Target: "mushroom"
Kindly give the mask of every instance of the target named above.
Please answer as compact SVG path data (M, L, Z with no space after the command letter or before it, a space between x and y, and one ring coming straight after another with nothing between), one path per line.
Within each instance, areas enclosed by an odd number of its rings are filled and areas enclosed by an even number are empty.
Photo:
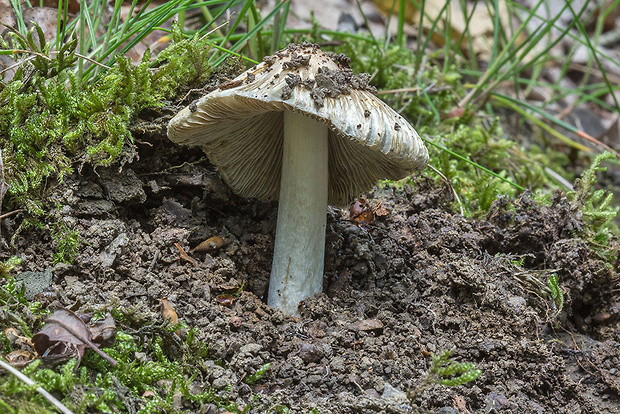
M240 196L279 200L275 245L267 304L289 315L299 315L298 303L322 290L327 204L346 205L351 199L368 190L380 179L400 179L427 166L428 152L418 135L408 122L375 96L367 74L353 75L347 56L323 52L315 44L304 43L290 45L182 110L168 124L168 137L177 144L201 146L228 185Z

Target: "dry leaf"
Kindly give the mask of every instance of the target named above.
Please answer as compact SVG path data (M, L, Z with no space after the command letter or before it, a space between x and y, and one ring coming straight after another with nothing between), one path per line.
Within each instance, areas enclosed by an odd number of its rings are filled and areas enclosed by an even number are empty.
M375 217L381 217L386 216L388 215L388 211L379 203L379 205L373 210Z
M226 240L218 236L214 236L202 242L197 246L189 252L208 252L220 249L228 244Z
M35 334L32 338L33 347L40 356L57 355L72 357L73 356L82 357L86 348L91 348L112 365L116 365L117 361L110 357L98 348L97 344L93 343L93 336L91 331L84 322L74 313L66 309L57 309L50 317L46 319L46 324L39 333Z
M42 330L33 336L32 341L35 349L39 355L42 355L56 342L70 343L78 346L85 345L87 340L92 341L92 335L88 328L82 319L72 312L63 309L59 309L46 319L46 323Z
M170 321L174 324L178 323L178 316L176 312L172 307L172 306L166 297L162 299L159 300L162 304L162 315L164 319L170 319Z
M97 321L94 323L89 324L89 328L92 334L93 342L97 344L102 347L109 347L113 345L116 339L117 329L115 325L115 322L112 316L108 314L105 319Z
M162 315L164 320L169 319L172 324L175 325L178 323L178 316L176 312L166 297L160 300L162 307ZM181 331L179 328L175 333L180 337L181 335Z
M357 223L370 224L374 224L376 217L385 216L389 213L387 211L382 205L380 201L375 208L371 208L369 202L361 198L356 201L350 205L349 210L349 219Z
M369 206L368 202L364 199L360 198L349 206L349 219L356 222L371 224L374 222L374 216L372 211Z
M228 306L232 306L234 301L234 297L232 295L228 294L221 294L216 297L216 299L221 305Z
M15 350L4 356L4 357L11 365L18 366L22 366L26 364L34 359L34 355L30 352L25 350Z
M12 327L7 327L3 332L11 344L12 347L16 348L20 348L25 345L32 347L31 339L20 335L16 329Z
M369 319L360 321L354 323L355 328L359 329L358 330L367 332L368 331L382 331L384 327L384 326L380 320L374 319Z

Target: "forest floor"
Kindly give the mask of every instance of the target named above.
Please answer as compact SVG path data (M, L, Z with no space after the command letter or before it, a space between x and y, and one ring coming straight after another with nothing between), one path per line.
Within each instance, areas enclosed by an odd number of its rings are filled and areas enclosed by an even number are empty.
M406 183L381 184L360 201L371 219L356 221L347 208L329 207L328 214L323 292L302 303L301 317L288 317L266 305L278 204L235 196L201 150L176 147L166 137L166 123L183 105L168 102L164 108L144 111L131 127L137 158L126 165L94 169L88 164L58 183L47 183L48 214L41 223L61 223L78 232L81 241L72 264L52 262L60 243L45 226L25 226L21 213L2 218L0 232L0 261L17 254L23 261L11 272L26 285L28 295L51 291L61 305L83 313L116 309L142 322L117 321L118 330L144 336L144 322L163 323L161 299L167 298L185 327L177 338L170 335L163 338L165 357L175 361L191 328L208 353L197 356L189 390L195 394L212 388L218 397L250 412L339 413L620 413L620 289L617 258L611 262L604 252L620 248L616 238L606 248L589 242L582 231L586 227L580 210L558 191L550 204L540 205L529 191L516 198L499 197L483 217L466 218L456 212L452 189L423 174ZM450 388L427 380L432 356L451 350L454 361L472 363L482 371L476 380ZM327 28L337 29L334 10L347 10L360 23L356 2L334 0L315 15ZM178 410L207 414L227 411L214 404L200 406L179 394L172 404ZM138 407L143 403L116 382L111 387L126 407ZM221 238L217 247L207 252L192 250L211 236ZM564 302L551 292L548 279L557 277ZM163 379L156 384L163 396L172 384ZM268 363L269 369L251 381L246 381ZM135 359L152 360L152 354L136 353ZM371 30L376 25L369 11ZM295 19L303 12L293 8Z
M593 248L576 235L583 223L560 192L550 205L538 206L527 192L515 200L500 198L485 217L470 220L452 212L451 192L422 175L411 185L385 185L366 195L365 204L375 211L374 222L353 222L347 209L330 208L328 214L324 292L304 302L301 318L284 316L265 305L278 204L234 196L199 150L174 147L163 134L170 115L165 111L135 125L139 159L121 169L83 169L56 186L49 200L63 207L55 212L84 239L73 265L49 263L56 246L46 230L30 227L17 235L14 246L24 260L18 270L36 278L47 267L53 276L49 288L56 290L64 306L77 303L81 312L116 307L161 322L161 299L167 297L186 326L198 328L197 339L207 346L210 359L193 385L199 389L211 387L242 406L252 403L251 412L268 412L280 403L294 412L307 412L315 407L321 413L375 412L405 413L420 409L436 412L620 413L620 354L619 305L611 284L618 277ZM453 349L455 361L472 362L483 371L477 380L459 387L421 386L430 364L430 354ZM187 252L213 235L223 238L225 245L209 252L190 252L193 261L181 260L175 242ZM561 312L546 289L547 276L556 273L566 294ZM269 362L271 366L253 386L241 381ZM3 221L4 236L16 233L20 220L10 216ZM165 351L174 355L174 346Z

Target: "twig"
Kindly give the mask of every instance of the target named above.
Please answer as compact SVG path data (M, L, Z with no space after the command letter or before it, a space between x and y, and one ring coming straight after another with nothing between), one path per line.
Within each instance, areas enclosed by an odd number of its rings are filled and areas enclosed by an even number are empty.
M219 29L229 24L229 21L225 21L225 22L208 32L202 36L199 40L202 40L207 37L213 33L217 31L219 31Z
M7 67L0 71L0 74L2 74L12 69L21 65L22 65L28 61L32 60L37 56L29 56L29 57L21 61L19 61L12 65Z
M560 175L560 174L548 167L545 167L544 170L549 176L567 189L567 190L572 191L574 190L573 184Z
M15 214L19 213L23 211L22 209L17 209L19 210L16 210L3 214L0 215L0 220ZM1 207L1 197L0 199L0 209Z
M84 55L79 54L74 52L74 55L80 58L88 61L96 65L109 70L111 69L111 67L99 62ZM52 53L58 53L60 52L54 51L49 52Z
M43 388L39 386L35 389L38 392L52 404L64 414L72 414L74 413L49 393ZM26 384L30 386L36 386L36 383L29 378L18 370L13 367L9 364L5 362L0 359L0 366L9 372L14 375L20 380Z

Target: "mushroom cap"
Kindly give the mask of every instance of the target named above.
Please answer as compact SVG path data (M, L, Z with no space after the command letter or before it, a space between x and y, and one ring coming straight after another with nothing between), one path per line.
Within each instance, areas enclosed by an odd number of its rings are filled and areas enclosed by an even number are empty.
M284 111L289 110L304 114L328 126L329 179L328 200L330 204L345 205L353 198L370 189L381 179L397 180L425 167L428 161L428 152L417 133L406 120L373 94L373 88L368 85L369 75L354 75L348 66L349 60L346 56L322 52L316 44L292 44L201 98L179 112L168 124L168 138L177 144L201 146L229 186L239 195L274 200L278 198L281 177Z

